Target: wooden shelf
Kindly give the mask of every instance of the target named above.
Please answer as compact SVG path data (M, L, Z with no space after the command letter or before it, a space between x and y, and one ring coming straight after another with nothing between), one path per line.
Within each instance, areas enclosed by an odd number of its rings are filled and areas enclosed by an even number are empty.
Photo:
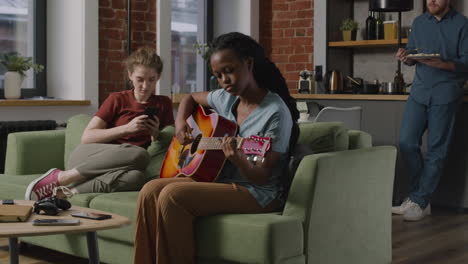
M394 101L406 101L409 95L397 95L375 94L292 94L290 95L296 99L301 99L305 100L310 99L336 100L373 100Z
M92 103L88 100L28 100L22 99L14 100L0 99L0 106L84 106L89 105Z
M406 101L409 95L397 95L375 94L300 94L296 93L290 95L297 100L309 100L313 99L328 100L369 100L392 101ZM463 95L463 102L468 102L468 95Z
M346 47L350 48L369 47L382 47L395 46L399 43L398 42L395 38L395 40L370 40L348 41L339 41L329 42L328 45L330 47ZM402 39L402 43L405 44L408 42L408 39Z

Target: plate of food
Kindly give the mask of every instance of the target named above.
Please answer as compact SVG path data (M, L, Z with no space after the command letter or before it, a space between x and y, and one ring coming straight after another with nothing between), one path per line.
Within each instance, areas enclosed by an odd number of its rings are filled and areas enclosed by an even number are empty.
M407 58L414 59L432 59L439 58L440 60L440 54L438 53L414 53L416 54L411 54L407 55Z

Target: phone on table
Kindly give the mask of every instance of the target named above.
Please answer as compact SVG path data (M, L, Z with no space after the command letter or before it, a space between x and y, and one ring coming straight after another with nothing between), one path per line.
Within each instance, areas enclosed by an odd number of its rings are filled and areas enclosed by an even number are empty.
M14 203L15 205L14 200L8 199L4 199L3 201L2 199L2 204L5 205L14 205Z
M71 215L75 217L77 217L89 219L96 220L103 220L112 218L112 215L108 214L95 213L91 212L79 212L77 213L72 213Z
M79 219L36 219L33 221L33 225L42 226L60 226L73 225L77 225L81 222L80 221Z
M155 116L157 116L159 111L158 112L158 108L154 107L145 107L144 112L144 114L148 116L150 119L155 120Z

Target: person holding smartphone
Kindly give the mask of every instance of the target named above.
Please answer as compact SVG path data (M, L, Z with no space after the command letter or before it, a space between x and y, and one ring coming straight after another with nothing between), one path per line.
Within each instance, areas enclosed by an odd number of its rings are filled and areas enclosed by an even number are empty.
M40 200L52 196L56 189L56 195L62 198L66 196L78 193L89 193L139 190L144 183L144 172L149 162L148 148L152 142L157 140L160 130L166 126L174 124L174 120L171 101L168 97L155 95L156 83L160 78L163 67L163 63L153 48L147 47L142 47L132 53L125 61L129 81L133 87L129 90L112 93L103 103L84 131L81 142L71 154L66 166L66 170L52 169L30 183L25 194L25 200ZM64 187L70 185L74 186L70 189Z

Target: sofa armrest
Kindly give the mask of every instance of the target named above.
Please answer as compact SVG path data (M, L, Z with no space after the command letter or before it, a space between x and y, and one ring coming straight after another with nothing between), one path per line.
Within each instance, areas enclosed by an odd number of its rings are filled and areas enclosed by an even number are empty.
M349 149L356 149L372 147L372 137L370 134L363 131L355 130L348 130L349 142Z
M299 218L304 222L306 251L309 257L314 259L314 263L391 263L391 210L393 187L396 159L396 148L392 146L380 146L376 147L330 153L307 155L301 162L293 180L283 214Z
M36 174L43 173L51 168L56 168L63 169L64 165L64 156L65 130L50 130L46 131L34 131L10 133L7 140L7 145L5 165L5 175L15 175Z
M301 221L295 217L285 216L275 213L267 213L265 214L228 214L205 217L201 217L197 219L195 226L196 247L197 257L204 259L221 259L238 263L278 263L277 260L286 260L292 258L303 256L303 229Z

